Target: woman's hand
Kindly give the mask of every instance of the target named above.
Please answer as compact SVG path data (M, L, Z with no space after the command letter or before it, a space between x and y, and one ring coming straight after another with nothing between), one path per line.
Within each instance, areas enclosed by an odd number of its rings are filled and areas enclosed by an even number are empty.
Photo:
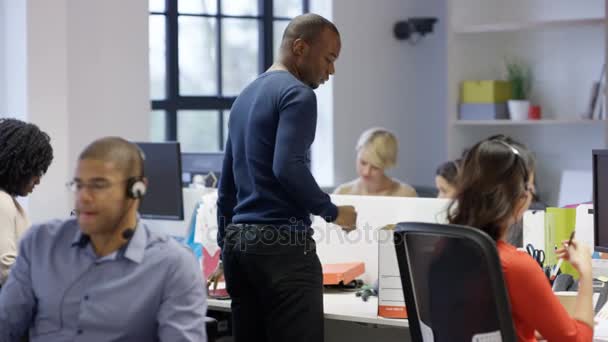
M563 247L555 251L558 258L562 258L570 262L575 269L582 275L586 275L590 276L592 269L592 257L590 248L586 245L573 239L569 246L567 241L562 241Z

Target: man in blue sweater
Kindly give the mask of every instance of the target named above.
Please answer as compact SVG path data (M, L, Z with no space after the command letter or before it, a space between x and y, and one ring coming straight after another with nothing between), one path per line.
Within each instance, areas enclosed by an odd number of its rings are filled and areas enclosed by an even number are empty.
M232 303L233 330L235 342L323 341L323 299L322 270L312 235L310 214L318 215L348 231L355 228L356 212L353 206L337 207L319 187L310 171L309 151L315 136L317 113L316 95L312 91L334 74L334 63L339 55L341 45L339 33L335 25L319 15L306 14L293 19L284 32L278 61L243 90L234 103L231 112L223 168L218 193L218 243L222 250L223 262L212 276L215 280L223 271Z

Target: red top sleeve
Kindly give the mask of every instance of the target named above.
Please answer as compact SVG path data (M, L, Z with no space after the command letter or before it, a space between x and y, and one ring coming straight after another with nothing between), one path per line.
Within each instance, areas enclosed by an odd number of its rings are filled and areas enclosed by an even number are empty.
M502 241L498 241L497 246L503 270L506 285L510 300L513 319L516 332L519 341L536 341L534 334L535 329L546 339L551 342L572 341L592 341L593 335L593 328L571 317L554 294L544 273L531 256Z

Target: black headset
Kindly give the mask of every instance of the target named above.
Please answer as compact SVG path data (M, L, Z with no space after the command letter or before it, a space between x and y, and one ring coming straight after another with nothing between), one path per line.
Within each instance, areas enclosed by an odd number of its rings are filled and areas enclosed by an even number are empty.
M126 194L128 198L135 199L141 199L146 193L147 187L144 181L144 167L145 155L141 149L135 144L132 145L138 150L139 154L139 159L141 167L141 175L137 177L131 177L127 179L126 190ZM122 238L128 241L133 237L135 232L135 228L126 228L122 233ZM84 247L89 242L90 238L87 234L83 234L80 239L78 243L78 247ZM79 213L75 208L71 213L71 215L75 215ZM127 211L125 211L117 223L121 221L124 217Z
M524 178L524 189L528 189L529 174L528 167L526 162L523 158L519 149L514 146L506 141L506 137L501 135L497 135L489 138L489 141L497 142L508 148L512 153L515 157L513 164L507 169L512 170L519 164L522 170Z
M127 180L126 191L127 197L134 199L139 199L143 197L146 193L147 187L144 181L144 169L145 155L141 149L136 144L132 144L138 149L141 168L141 175L137 177L132 177Z
M143 175L138 177L132 177L127 180L126 192L128 197L134 199L138 199L142 198L145 194L147 190L146 185L143 180L144 176ZM143 169L143 163L142 166Z

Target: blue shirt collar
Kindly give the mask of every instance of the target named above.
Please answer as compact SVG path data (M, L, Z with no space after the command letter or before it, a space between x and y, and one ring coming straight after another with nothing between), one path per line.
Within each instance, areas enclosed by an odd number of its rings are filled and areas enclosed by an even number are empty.
M126 246L124 253L120 253L121 249L119 250L119 254L123 254L125 258L137 263L142 263L147 242L147 237L146 228L141 220L138 217L137 225L134 234ZM71 244L72 247L85 247L90 241L89 237L83 233L79 228L75 234Z
M125 258L132 260L133 262L140 263L142 262L147 243L147 235L146 228L142 221L138 217L138 222L133 236L128 244L126 249L124 253Z

